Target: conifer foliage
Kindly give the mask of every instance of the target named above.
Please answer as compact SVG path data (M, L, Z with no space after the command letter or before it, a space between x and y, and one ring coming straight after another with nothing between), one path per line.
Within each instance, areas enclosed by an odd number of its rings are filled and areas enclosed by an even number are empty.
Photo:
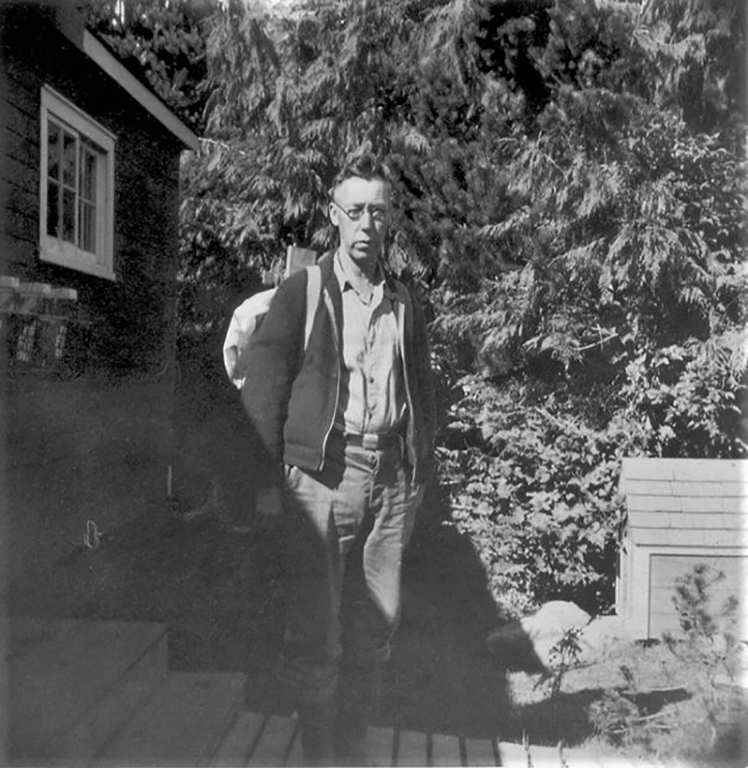
M182 213L183 283L197 295L212 297L212 314L194 310L190 318L219 325L227 316L226 285L273 266L291 242L324 250L333 240L326 216L327 191L335 168L349 151L364 147L387 158L394 172L395 210L388 255L392 267L419 289L432 319L432 341L441 394L440 475L455 524L472 537L498 599L510 612L553 597L572 599L596 612L609 606L622 517L617 488L621 456L742 457L746 454L741 415L745 402L746 340L745 197L744 9L741 0L649 0L639 3L574 0L300 0L283 4L284 12L231 0L212 16L207 51L205 131L201 152L185 159Z
M205 47L207 32L206 22L220 8L219 0L79 0L89 28L111 47L122 62L137 76L143 78L170 107L189 124L201 130L205 98L202 87L207 74Z

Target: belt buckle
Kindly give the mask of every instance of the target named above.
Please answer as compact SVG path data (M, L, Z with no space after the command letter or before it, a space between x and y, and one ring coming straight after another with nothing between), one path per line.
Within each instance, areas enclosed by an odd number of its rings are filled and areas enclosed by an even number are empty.
M362 435L362 448L369 450L376 450L379 448L380 438L377 434L366 433Z

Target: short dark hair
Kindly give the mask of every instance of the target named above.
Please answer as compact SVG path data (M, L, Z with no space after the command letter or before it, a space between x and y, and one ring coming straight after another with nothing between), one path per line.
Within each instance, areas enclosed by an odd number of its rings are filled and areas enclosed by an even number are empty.
M351 177L362 178L366 180L380 179L391 186L391 175L386 163L371 153L365 152L360 152L348 157L334 179L329 191L331 196L336 187Z

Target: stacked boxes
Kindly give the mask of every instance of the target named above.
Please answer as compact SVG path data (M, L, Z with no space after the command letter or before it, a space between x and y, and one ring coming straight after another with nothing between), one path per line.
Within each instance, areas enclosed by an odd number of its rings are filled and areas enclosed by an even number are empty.
M20 283L16 291L15 312L15 320L16 332L10 361L12 366L20 368L34 368L40 366L39 349L39 343L42 325L42 317L46 314L47 304L47 298L53 288L48 283Z
M44 368L50 368L59 367L66 359L66 351L70 327L75 318L77 299L77 293L74 289L66 288L55 288L49 293L47 311L42 327L39 346L41 363Z
M85 355L87 347L88 324L83 319L77 305L77 291L70 288L54 287L46 283L32 282L25 283L12 276L0 276L0 336L10 372L71 373L81 373L85 367Z
M5 360L9 360L11 356L11 339L12 337L11 326L14 320L16 293L20 282L17 278L9 276L0 276L0 353Z

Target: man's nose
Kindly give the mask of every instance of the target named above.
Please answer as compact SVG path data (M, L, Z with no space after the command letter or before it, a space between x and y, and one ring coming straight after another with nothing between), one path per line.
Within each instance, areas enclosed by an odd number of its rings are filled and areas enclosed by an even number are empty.
M375 220L373 211L368 208L364 208L361 216L360 221L362 228L366 229L370 229L374 228Z

